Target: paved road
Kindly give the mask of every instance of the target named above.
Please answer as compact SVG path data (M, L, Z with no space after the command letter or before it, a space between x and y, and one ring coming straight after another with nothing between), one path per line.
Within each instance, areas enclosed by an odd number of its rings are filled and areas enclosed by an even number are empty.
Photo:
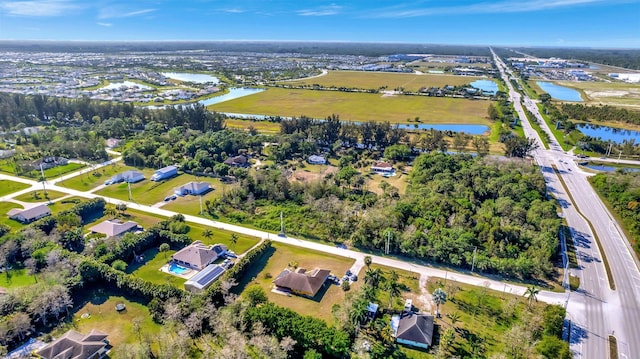
M574 161L575 157L564 152L556 141L546 123L542 120L534 101L514 91L508 78L513 76L499 58L494 54L496 62L509 88L510 97L519 116L527 137L536 139L540 147L532 154L541 167L550 192L557 198L561 205L576 244L579 268L570 270L581 279L580 290L571 294L567 299L568 318L573 322L571 346L576 358L607 358L608 354L607 338L611 334L615 334L618 344L619 358L640 358L640 327L638 323L640 316L640 274L638 270L638 261L618 225L614 220L587 180L588 174L580 170ZM522 103L539 119L542 127L552 139L549 150L545 150L537 133L530 125L522 109ZM616 289L611 291L600 252L604 251L609 262ZM570 197L553 169L552 165L556 166L567 187ZM603 247L599 248L587 220L590 222ZM626 161L632 163L638 161Z

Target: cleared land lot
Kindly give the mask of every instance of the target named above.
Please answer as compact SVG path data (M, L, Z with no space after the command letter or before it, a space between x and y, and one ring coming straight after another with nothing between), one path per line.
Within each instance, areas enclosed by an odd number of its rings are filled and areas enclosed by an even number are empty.
M459 98L431 97L421 96L383 96L379 94L355 93L350 93L335 91L319 91L290 89L270 88L263 92L213 105L208 107L209 110L234 113L289 116L297 116L304 115L315 118L324 118L332 114L338 114L342 120L350 121L388 121L392 123L408 123L408 119L420 118L421 122L432 123L488 124L487 109L491 102L482 100L470 100Z
M102 184L114 175L129 170L137 170L136 168L124 165L120 163L116 163L98 169L94 171L85 173L74 177L59 183L59 185L73 189L83 191L88 191ZM149 173L154 173L150 169Z
M173 211L193 215L198 215L200 212L200 205L199 196L188 195L183 197L177 197L177 199L166 203L162 208ZM213 190L202 196L203 209L204 208L206 201L222 196L224 192L237 186L237 184L222 183L218 178L206 178L200 177L199 180L208 182L212 184ZM180 176L185 176L184 174Z
M15 197L16 200L26 202L32 203L39 202L47 202L47 199L52 201L58 199L67 195L68 194L51 190L47 190L47 196L45 196L43 189L38 191L34 191L20 195L20 196Z
M68 163L67 165L59 166L44 170L44 174L47 179L52 179L59 176L72 172L85 167L85 165L78 163ZM10 160L5 160L0 163L0 172L4 172L11 175L16 175L16 171L15 166ZM22 173L21 176L23 177L35 179L39 179L43 173L38 170L31 170L33 171Z
M220 184L220 181L205 177L198 177L187 174L181 174L172 178L157 182L146 179L137 183L131 184L131 192L133 200L138 203L151 205L163 201L166 197L174 194L174 189L187 183L192 182L210 182L213 188ZM110 185L96 192L97 194L128 201L128 187L127 183L120 183ZM185 196L185 198L192 197L197 201L197 196ZM204 196L208 198L214 198L211 196ZM149 178L146 172L144 169L145 175Z
M640 85L618 82L589 82L583 81L579 82L573 81L554 81L559 85L576 89L581 92L583 99L586 99L585 103L591 105L604 104L632 109L640 109ZM543 93L535 84L530 81L533 87L540 93Z
M331 309L333 305L343 303L346 294L338 285L326 283L314 298L310 299L293 295L288 296L271 292L273 280L291 263L297 262L299 268L311 270L317 267L331 270L333 274L341 277L353 264L354 260L348 258L333 256L323 253L273 242L273 248L269 250L257 261L251 267L241 280L239 286L234 290L243 291L248 285L259 284L267 293L269 300L278 305L289 308L301 314L323 319L332 322Z
M460 76L440 74L418 74L396 73L374 72L350 71L329 71L326 75L306 80L292 81L285 83L293 85L310 85L317 84L326 87L340 87L370 89L378 89L384 86L389 90L393 90L395 88L402 87L407 91L416 92L422 87L436 87L440 88L446 85L450 85L454 86L467 84L481 78L480 77Z
M16 192L31 187L27 184L6 180L0 180L0 196L4 196L8 194Z

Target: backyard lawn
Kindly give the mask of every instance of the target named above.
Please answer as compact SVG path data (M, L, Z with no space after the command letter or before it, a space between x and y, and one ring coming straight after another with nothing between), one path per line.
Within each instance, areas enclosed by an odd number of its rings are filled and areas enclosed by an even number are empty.
M17 204L10 202L0 202L0 223L5 224L9 226L13 232L23 227L23 224L17 221L10 219L7 214L8 211L14 208L22 209L23 207Z
M51 190L47 190L47 195L46 197L43 190L39 190L23 194L14 198L19 201L31 203L43 202L47 202L47 199L52 201L63 197L68 195L65 193Z
M131 184L131 192L133 200L138 203L152 205L163 201L166 197L174 194L174 189L187 183L192 182L206 182L210 183L214 189L202 198L207 199L214 198L218 191L216 190L220 185L220 180L206 177L198 177L188 174L181 174L172 178L158 182L156 182L146 179L140 182ZM98 194L127 201L129 200L128 189L127 183L120 183L107 186L95 193ZM184 198L175 199L178 201L194 199L198 203L198 196L187 196ZM153 170L147 177L152 174Z
M169 202L162 206L163 209L191 215L198 215L200 212L200 204L199 197L189 195L182 197L177 197L177 199ZM206 201L222 196L224 192L237 186L237 184L231 184L223 183L217 178L208 178L200 177L196 180L212 183L213 190L202 196L203 209ZM195 180L194 176L184 174L179 177L186 176L191 179L184 182L185 183L191 180ZM172 185L170 194L173 194L173 188L178 185ZM160 201L164 198L163 196Z
M408 123L408 119L420 118L423 123L476 124L488 125L487 112L490 101L472 100L457 98L417 96L383 96L379 94L357 93L351 93L335 91L321 91L274 88L268 88L266 91L249 96L227 101L209 106L210 110L223 112L266 115L295 116L305 115L314 118L324 118L332 114L338 114L343 121L388 121L392 123Z
M137 277L156 284L170 284L180 289L184 289L184 285L185 279L160 271L160 269L163 265L167 264L171 257L176 251L172 250L162 253L159 252L158 248L151 248L144 252L143 254L145 262L130 264L127 268L127 273L130 273Z
M479 79L481 77L461 76L438 74L425 74L421 75L417 74L378 72L348 71L330 71L325 75L306 80L290 81L283 84L296 85L309 85L318 84L325 87L340 87L370 89L378 89L384 85L388 91L402 86L407 91L416 92L422 87L436 87L440 88L446 85L456 86L457 85L464 85Z
M241 292L250 284L259 284L267 293L269 300L280 306L287 307L303 315L309 315L332 322L331 308L335 304L342 304L345 298L345 292L337 285L327 283L313 299L293 295L288 296L271 292L272 288L272 281L290 264L297 262L298 267L311 270L317 267L331 270L332 274L342 277L346 270L352 266L354 260L349 258L334 256L319 252L279 243L273 243L273 248L269 250L253 265L249 269L234 291Z
M7 180L0 180L0 197L4 196L8 194L16 192L30 187L30 185L18 182L11 181Z
M63 182L60 182L59 185L69 188L82 191L88 191L102 184L114 175L129 170L136 170L136 168L119 163L115 163L98 169L93 172L89 172L69 179Z
M161 325L153 322L146 306L138 302L132 301L122 296L103 294L97 294L92 297L74 313L72 323L63 326L52 333L55 336L61 335L71 328L84 334L88 334L92 329L96 329L108 334L108 339L111 345L116 346L125 343L136 343L140 341L139 335L133 327L132 322L138 318L141 320L140 327L140 333L152 336L160 331ZM122 303L126 305L126 310L119 312L114 309L117 303Z

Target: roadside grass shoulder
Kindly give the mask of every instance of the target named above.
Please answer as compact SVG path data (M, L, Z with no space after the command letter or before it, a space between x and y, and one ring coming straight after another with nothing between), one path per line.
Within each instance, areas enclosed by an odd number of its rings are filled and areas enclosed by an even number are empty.
M19 182L12 181L8 180L0 180L0 197L19 191L30 187L30 185Z
M52 201L63 197L68 195L64 193L52 190L46 190L46 196L43 190L39 190L23 194L14 198L16 200L24 202L32 203Z
M557 142L562 148L565 151L569 151L573 146L573 145L565 141L565 135L562 129L556 129L556 124L551 122L550 118L545 114L541 104L537 104L539 112L545 121L548 127L549 127Z

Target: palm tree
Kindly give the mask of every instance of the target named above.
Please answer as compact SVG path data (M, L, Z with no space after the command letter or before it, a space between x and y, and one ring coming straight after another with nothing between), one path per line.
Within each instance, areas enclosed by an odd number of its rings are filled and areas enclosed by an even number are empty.
M367 284L372 287L372 288L377 289L380 283L380 282L383 278L383 273L381 269L380 268L377 268L373 269L369 269L365 272L364 281Z
M386 280L385 286L385 290L388 292L389 296L389 308L391 308L393 302L393 298L399 296L401 292L400 289L400 285L398 281L399 277L396 271L391 271L390 277Z
M213 232L209 229L205 229L202 234L203 237L209 240L213 237Z
M540 290L536 288L533 285L528 287L524 294L524 296L528 298L528 308L530 309L532 301L535 300L537 303L537 295L539 294Z
M232 232L230 240L233 250L235 250L235 247L238 240L238 238L237 234L233 233Z
M455 330L455 325L460 319L460 315L457 311L450 314L448 314L448 316L451 321L451 323Z
M433 299L436 304L436 317L440 317L439 307L440 305L445 303L447 299L447 295L445 291L441 288L437 288L433 293L432 295Z
M367 267L367 269L370 269L370 266L372 262L372 257L370 256L365 256L364 258L364 262Z

